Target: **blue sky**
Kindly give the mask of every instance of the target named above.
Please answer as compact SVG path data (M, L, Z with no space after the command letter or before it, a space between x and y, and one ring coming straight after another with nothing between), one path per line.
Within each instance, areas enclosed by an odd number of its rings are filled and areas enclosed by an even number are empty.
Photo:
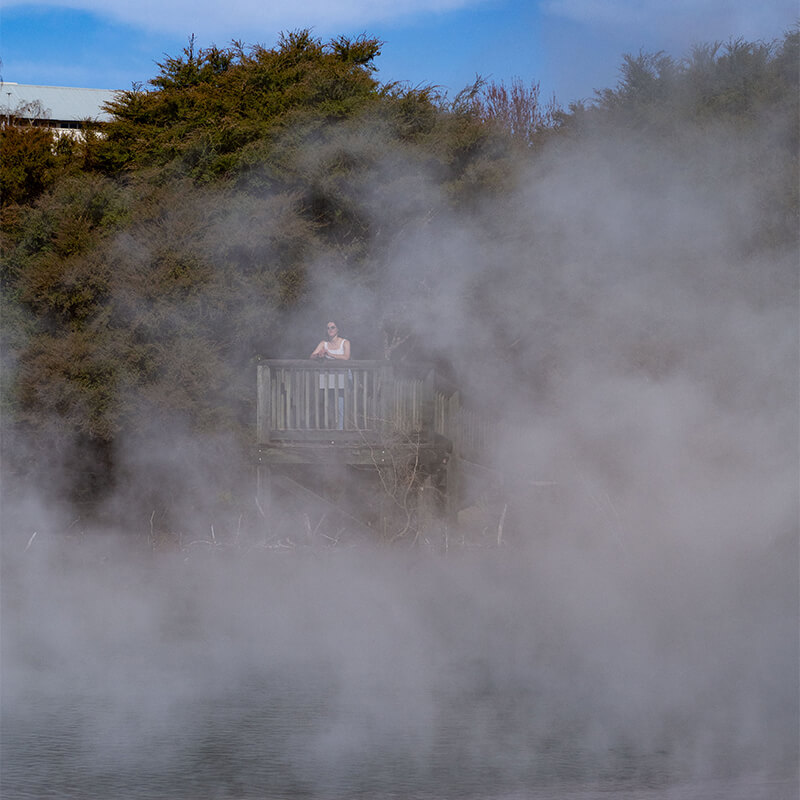
M664 50L677 57L687 53L692 44L735 37L770 40L781 36L800 16L797 0L338 0L230 0L226 3L189 0L53 0L49 3L4 0L0 20L0 74L4 80L25 83L103 88L125 88L153 77L164 54L178 55L193 32L200 46L228 44L233 39L272 46L280 31L309 26L323 40L340 34L355 35L365 32L386 42L378 63L380 80L439 85L452 95L474 80L476 74L508 82L515 77L540 83L544 97L554 94L560 103L593 96L593 89L615 85L623 52Z

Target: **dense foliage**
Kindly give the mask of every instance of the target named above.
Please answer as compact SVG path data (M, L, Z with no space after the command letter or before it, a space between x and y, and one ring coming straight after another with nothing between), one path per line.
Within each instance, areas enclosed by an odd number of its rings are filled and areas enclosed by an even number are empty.
M689 132L724 126L733 131L778 121L769 158L782 176L758 247L793 247L797 214L798 33L793 31L777 44L737 42L699 47L680 63L665 54L625 56L619 85L565 111L540 101L538 85L476 83L452 100L431 88L379 83L374 65L383 43L365 36L322 43L305 30L283 35L275 47L186 48L180 56L165 59L150 87L121 92L108 109L114 116L101 135L88 131L82 140L54 142L47 129L9 125L0 130L2 217L3 424L31 432L45 453L64 442L81 446L112 464L115 443L163 420L180 420L190 431L231 432L246 446L252 417L252 365L258 356L304 356L315 342L319 321L334 306L358 321L358 357L378 357L407 335L402 329L410 307L430 305L454 266L430 251L424 280L388 273L410 235L436 220L460 219L466 227L493 200L517 192L526 169L546 154L571 158L603 130L657 135L667 148L681 150ZM471 276L462 294L479 319L481 305L468 300L492 291L492 262L483 275ZM517 328L493 329L493 344L500 352L512 346L529 321L520 318ZM426 356L444 357L450 344L428 339ZM493 236L490 223L483 232L489 254Z

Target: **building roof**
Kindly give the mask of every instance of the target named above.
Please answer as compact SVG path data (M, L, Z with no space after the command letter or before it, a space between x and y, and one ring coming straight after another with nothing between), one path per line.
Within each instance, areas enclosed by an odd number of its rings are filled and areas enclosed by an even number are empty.
M44 110L46 118L56 121L67 121L78 122L88 119L102 122L111 120L111 116L102 110L103 104L114 99L116 90L32 85L3 81L0 85L0 113L5 114L18 112L23 106L39 101ZM23 112L21 116L29 116Z

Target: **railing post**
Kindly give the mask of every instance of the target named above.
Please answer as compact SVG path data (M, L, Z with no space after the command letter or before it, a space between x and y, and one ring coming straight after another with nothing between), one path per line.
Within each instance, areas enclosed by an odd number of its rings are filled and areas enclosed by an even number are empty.
M430 436L435 432L435 396L434 392L435 380L435 372L430 368L424 380L421 401L421 426L423 431Z
M461 452L462 436L462 431L460 407L460 393L457 391L451 395L448 405L447 437L452 441L453 453L456 456L460 456Z
M271 407L270 409L271 393L271 378L269 365L263 364L259 364L257 368L257 439L259 444L268 444L270 440Z
M380 389L379 408L380 418L378 426L385 434L391 432L391 413L394 397L394 390L393 371L391 366L387 364L381 366L379 371L380 377Z

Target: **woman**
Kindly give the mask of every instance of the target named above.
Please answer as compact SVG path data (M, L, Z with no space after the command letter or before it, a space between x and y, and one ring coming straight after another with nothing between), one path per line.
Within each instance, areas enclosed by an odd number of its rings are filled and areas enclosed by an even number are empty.
M327 324L327 331L328 341L324 340L320 342L312 353L310 358L348 360L350 359L350 341L339 336L338 327L334 321Z
M350 341L340 336L337 324L331 321L327 325L327 332L328 340L322 340L310 355L310 359L335 360L342 360L346 361L350 359ZM339 430L344 429L344 395L345 379L344 370L328 373L320 373L320 390L328 391L337 397L338 425Z

